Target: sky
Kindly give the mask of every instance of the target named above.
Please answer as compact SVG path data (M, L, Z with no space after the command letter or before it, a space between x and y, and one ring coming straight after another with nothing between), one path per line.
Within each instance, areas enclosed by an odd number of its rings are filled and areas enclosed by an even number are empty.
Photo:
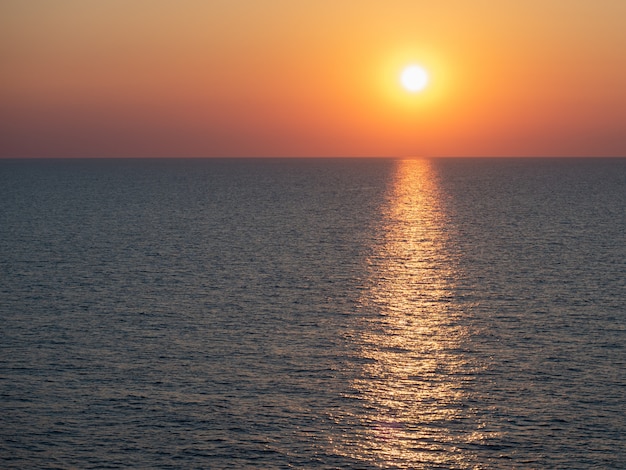
M0 157L310 157L553 156L626 156L626 0L379 0L0 0ZM424 91L411 93L402 87L399 74L409 64L420 64L430 78Z

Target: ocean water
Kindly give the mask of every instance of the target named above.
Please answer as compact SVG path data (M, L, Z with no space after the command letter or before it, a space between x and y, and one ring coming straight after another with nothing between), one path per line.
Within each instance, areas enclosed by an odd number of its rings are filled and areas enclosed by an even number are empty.
M0 160L0 468L20 468L507 469L626 468L626 159L463 159L403 160L364 159L224 160Z

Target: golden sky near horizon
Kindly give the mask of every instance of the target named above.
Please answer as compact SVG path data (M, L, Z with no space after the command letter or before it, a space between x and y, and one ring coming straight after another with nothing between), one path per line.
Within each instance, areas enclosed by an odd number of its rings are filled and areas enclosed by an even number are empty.
M302 0L1 0L0 17L0 157L301 156L626 156L626 0L428 1L412 0ZM429 84L422 92L410 93L399 84L403 67L414 63L428 70Z

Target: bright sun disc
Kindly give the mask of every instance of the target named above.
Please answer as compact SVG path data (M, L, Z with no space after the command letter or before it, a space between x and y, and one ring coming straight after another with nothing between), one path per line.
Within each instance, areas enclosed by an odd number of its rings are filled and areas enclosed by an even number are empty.
M404 69L401 75L400 80L405 89L410 92L416 92L420 91L424 89L428 83L428 75L425 69L419 66L415 65L411 65Z

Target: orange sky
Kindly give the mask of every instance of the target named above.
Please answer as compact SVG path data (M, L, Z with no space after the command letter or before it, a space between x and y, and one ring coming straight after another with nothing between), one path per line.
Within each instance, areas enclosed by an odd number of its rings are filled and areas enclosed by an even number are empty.
M370 0L1 0L0 13L0 157L333 156L626 156L626 0L476 0L472 1ZM404 64L420 63L430 71L430 86L420 94L409 94L401 89L398 78Z

